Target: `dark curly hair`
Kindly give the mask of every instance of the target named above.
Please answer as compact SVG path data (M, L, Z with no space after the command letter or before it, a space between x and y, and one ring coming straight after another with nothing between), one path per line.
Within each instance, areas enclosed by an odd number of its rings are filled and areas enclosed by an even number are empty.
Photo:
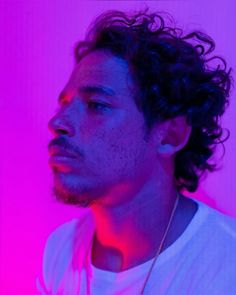
M75 55L77 63L89 52L99 49L104 49L116 56L122 58L128 62L131 71L139 90L133 96L138 109L143 113L148 132L150 131L154 123L179 116L186 116L188 124L192 126L191 136L186 146L175 155L175 169L174 173L177 187L179 191L186 189L191 192L197 191L200 177L207 171L214 171L217 165L211 161L217 144L222 144L229 136L229 130L224 137L224 130L220 125L220 119L224 112L227 105L232 83L231 68L226 72L227 66L225 60L218 56L209 57L210 53L215 49L215 44L211 37L200 31L193 31L184 36L182 30L176 27L173 17L166 13L149 13L147 8L141 11L129 14L115 10L109 10L103 13L94 20L90 26L84 41L77 42L75 50ZM214 67L208 62L217 60L221 63ZM171 26L167 26L166 21L170 21ZM162 14L168 16L166 20Z

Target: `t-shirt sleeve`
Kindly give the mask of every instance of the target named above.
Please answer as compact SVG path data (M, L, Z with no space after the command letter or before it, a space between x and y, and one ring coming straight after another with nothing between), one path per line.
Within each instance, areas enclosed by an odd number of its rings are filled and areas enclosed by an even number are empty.
M44 295L48 295L50 294L48 290L47 292L45 285L44 286L42 280L38 279L40 278L38 276L36 279L36 289L38 293L36 294Z

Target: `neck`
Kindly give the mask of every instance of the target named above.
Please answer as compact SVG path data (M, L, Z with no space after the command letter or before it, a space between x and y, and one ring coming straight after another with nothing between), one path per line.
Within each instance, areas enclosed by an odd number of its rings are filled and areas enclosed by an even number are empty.
M117 272L128 269L152 259L155 255L162 239L172 211L177 195L177 191L173 188L166 191L161 194L156 192L151 194L150 191L145 193L144 190L134 197L129 198L129 201L121 206L108 207L100 206L93 207L92 210L94 216L96 231L93 242L92 259L93 265L101 269ZM182 209L183 197L179 203L165 242L162 251L176 240L186 226L187 220L183 221L180 212Z

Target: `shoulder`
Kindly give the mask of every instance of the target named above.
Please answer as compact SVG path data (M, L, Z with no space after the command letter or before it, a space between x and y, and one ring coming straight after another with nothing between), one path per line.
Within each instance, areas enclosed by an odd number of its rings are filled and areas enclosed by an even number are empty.
M202 210L205 210L207 217L202 225L202 233L199 234L199 239L202 238L203 243L199 243L200 245L198 253L201 263L201 269L203 269L204 273L207 273L207 277L202 276L199 285L199 294L223 294L236 294L235 280L236 266L236 257L235 253L236 247L236 219L208 206L203 204Z
M203 203L199 202L199 209L198 220L202 217L203 221L198 223L202 224L201 225L197 234L198 239L197 240L199 245L204 244L204 249L207 250L212 249L211 254L212 256L216 255L220 255L224 256L224 260L229 259L230 261L231 257L235 251L236 247L236 218L227 215Z
M81 240L81 236L88 221L89 217L87 213L86 213L59 226L50 234L46 242L44 250L43 261L43 278L45 286L49 289L58 285L69 266L73 256L73 253L77 250L74 248L78 245L74 241Z
M228 215L216 209L209 207L206 205L204 205L206 210L208 211L208 218L207 220L209 229L210 228L215 228L215 230L219 233L230 239L234 240L236 243L236 218Z

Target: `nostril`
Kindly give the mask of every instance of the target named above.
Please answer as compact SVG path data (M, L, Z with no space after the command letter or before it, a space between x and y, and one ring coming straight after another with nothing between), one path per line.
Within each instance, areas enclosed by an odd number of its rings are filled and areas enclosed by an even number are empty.
M62 135L64 135L70 133L66 130L61 128L57 128L59 129L56 129L56 133L58 133Z
M66 130L69 128L68 127L67 128L58 117L54 116L48 123L48 126L49 130L55 134L66 134L70 131Z
M60 116L58 114L51 118L51 119L48 124L49 130L55 135L66 135L73 136L75 131L71 121L67 118Z

